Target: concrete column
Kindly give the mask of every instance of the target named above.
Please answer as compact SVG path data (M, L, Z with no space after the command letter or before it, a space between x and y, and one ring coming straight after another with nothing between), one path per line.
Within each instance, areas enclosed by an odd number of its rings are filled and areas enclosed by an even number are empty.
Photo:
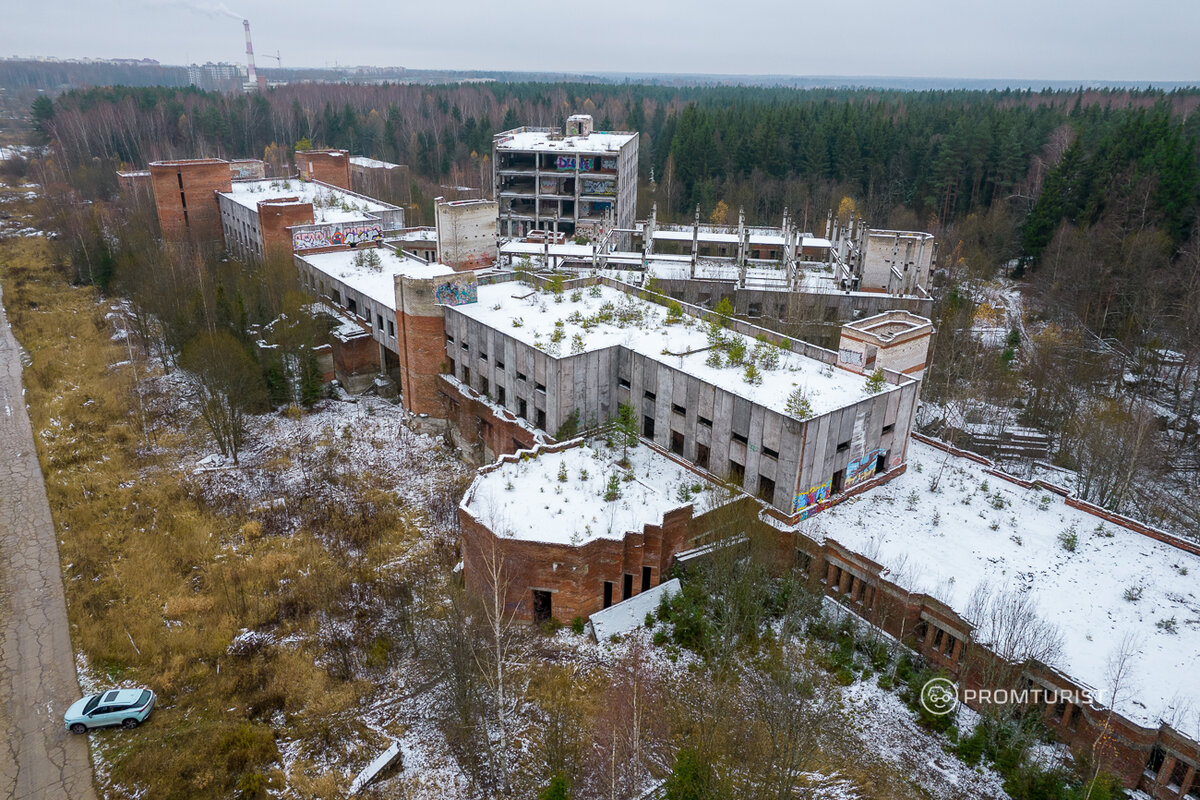
M848 598L852 601L856 600L861 583L860 579L855 576L851 575L849 588L847 594Z
M739 286L745 289L746 281L746 233L744 215L744 207L739 207L737 255L737 263L739 278Z
M853 575L847 571L843 570L842 577L839 587L839 591L843 594L847 594L854 579Z
M690 264L690 278L694 279L695 275L698 255L698 231L700 223L700 206L697 204L695 213L693 231L692 248Z
M827 562L827 572L825 582L828 587L832 588L834 585L834 581L836 573L836 566L831 562Z

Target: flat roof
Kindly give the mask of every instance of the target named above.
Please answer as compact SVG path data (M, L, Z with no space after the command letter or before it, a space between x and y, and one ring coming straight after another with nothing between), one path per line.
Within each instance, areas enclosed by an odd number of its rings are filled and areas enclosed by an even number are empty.
M296 254L304 263L391 310L396 311L395 276L400 275L411 278L430 278L454 273L452 269L439 263L427 263L421 260L402 255L386 247L376 248L361 248L307 255ZM376 253L382 262L378 268L357 262L368 253Z
M834 506L800 527L812 537L829 538L850 549L865 554L887 569L883 576L908 590L929 593L965 617L975 588L986 582L995 589L1029 593L1036 600L1042 620L1056 626L1063 636L1063 656L1053 667L1098 692L1102 705L1114 706L1107 666L1125 636L1132 635L1136 651L1114 709L1138 724L1155 728L1162 720L1193 739L1200 738L1200 671L1195 668L1200 645L1200 557L1065 504L1063 498L1040 489L1027 489L984 472L984 466L914 440L909 445L907 471L881 488ZM1077 539L1073 552L1066 549L1059 538L1073 532ZM945 466L937 493L930 492L930 481Z
M637 137L637 133L627 132L594 132L586 136L566 136L548 131L526 130L517 129L496 135L496 146L498 150L593 153L616 153L627 143Z
M350 156L350 162L352 165L370 168L398 168L402 165L362 156Z
M631 465L628 471L615 463L622 458L621 446L607 447L601 438L556 452L540 452L532 459L501 458L495 467L477 477L461 505L497 535L520 540L577 546L596 539L622 539L627 532L641 532L646 524L661 524L665 512L694 503L698 514L729 501L730 495L722 487L642 443L626 451ZM620 497L614 501L604 499L611 476L618 475ZM558 480L565 467L566 482Z
M243 207L256 210L258 203L277 198L297 198L296 202L314 204L314 224L327 223L341 223L371 219L373 214L394 210L396 206L360 196L321 182L293 179L271 178L272 179L233 180L231 191L218 193Z
M761 384L746 382L744 366L709 365L708 323L685 313L679 323L666 324L667 308L604 285L578 290L579 301L572 300L575 291L565 291L559 303L549 294L522 283L511 281L478 286L478 302L453 307L454 311L481 322L520 341L549 353L556 347L549 341L561 320L563 337L557 347L559 357L617 346L621 346L785 415L788 399L798 387L804 389L814 417L868 398L864 376L770 344L760 344L779 359L775 368L760 367ZM729 340L741 340L748 357L761 342L726 328L723 333ZM612 315L612 321L595 320L603 306ZM884 392L900 388L888 383Z

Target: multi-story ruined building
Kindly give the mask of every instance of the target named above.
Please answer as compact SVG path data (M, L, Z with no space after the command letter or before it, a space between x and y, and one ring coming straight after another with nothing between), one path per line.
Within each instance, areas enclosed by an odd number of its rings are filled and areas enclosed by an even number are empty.
M573 235L595 236L609 219L618 229L632 229L637 199L638 132L594 132L592 118L586 114L568 118L565 134L558 128L521 127L495 134L492 153L494 197L498 201L502 236L523 236L531 230L542 229Z

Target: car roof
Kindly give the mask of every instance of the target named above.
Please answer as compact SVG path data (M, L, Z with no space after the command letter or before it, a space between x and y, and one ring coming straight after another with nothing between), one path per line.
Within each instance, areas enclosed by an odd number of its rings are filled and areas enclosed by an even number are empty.
M137 689L129 689L111 690L104 693L101 702L107 705L114 704L133 704L138 700L143 690L139 688Z

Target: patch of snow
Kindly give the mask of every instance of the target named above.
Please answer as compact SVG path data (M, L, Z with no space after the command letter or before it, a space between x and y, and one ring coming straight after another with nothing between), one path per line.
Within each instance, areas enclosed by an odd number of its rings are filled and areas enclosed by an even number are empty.
M606 641L615 635L623 635L643 625L647 615L654 612L658 607L663 597L673 597L681 591L680 579L674 578L668 581L595 613L590 616L593 634L597 641Z

